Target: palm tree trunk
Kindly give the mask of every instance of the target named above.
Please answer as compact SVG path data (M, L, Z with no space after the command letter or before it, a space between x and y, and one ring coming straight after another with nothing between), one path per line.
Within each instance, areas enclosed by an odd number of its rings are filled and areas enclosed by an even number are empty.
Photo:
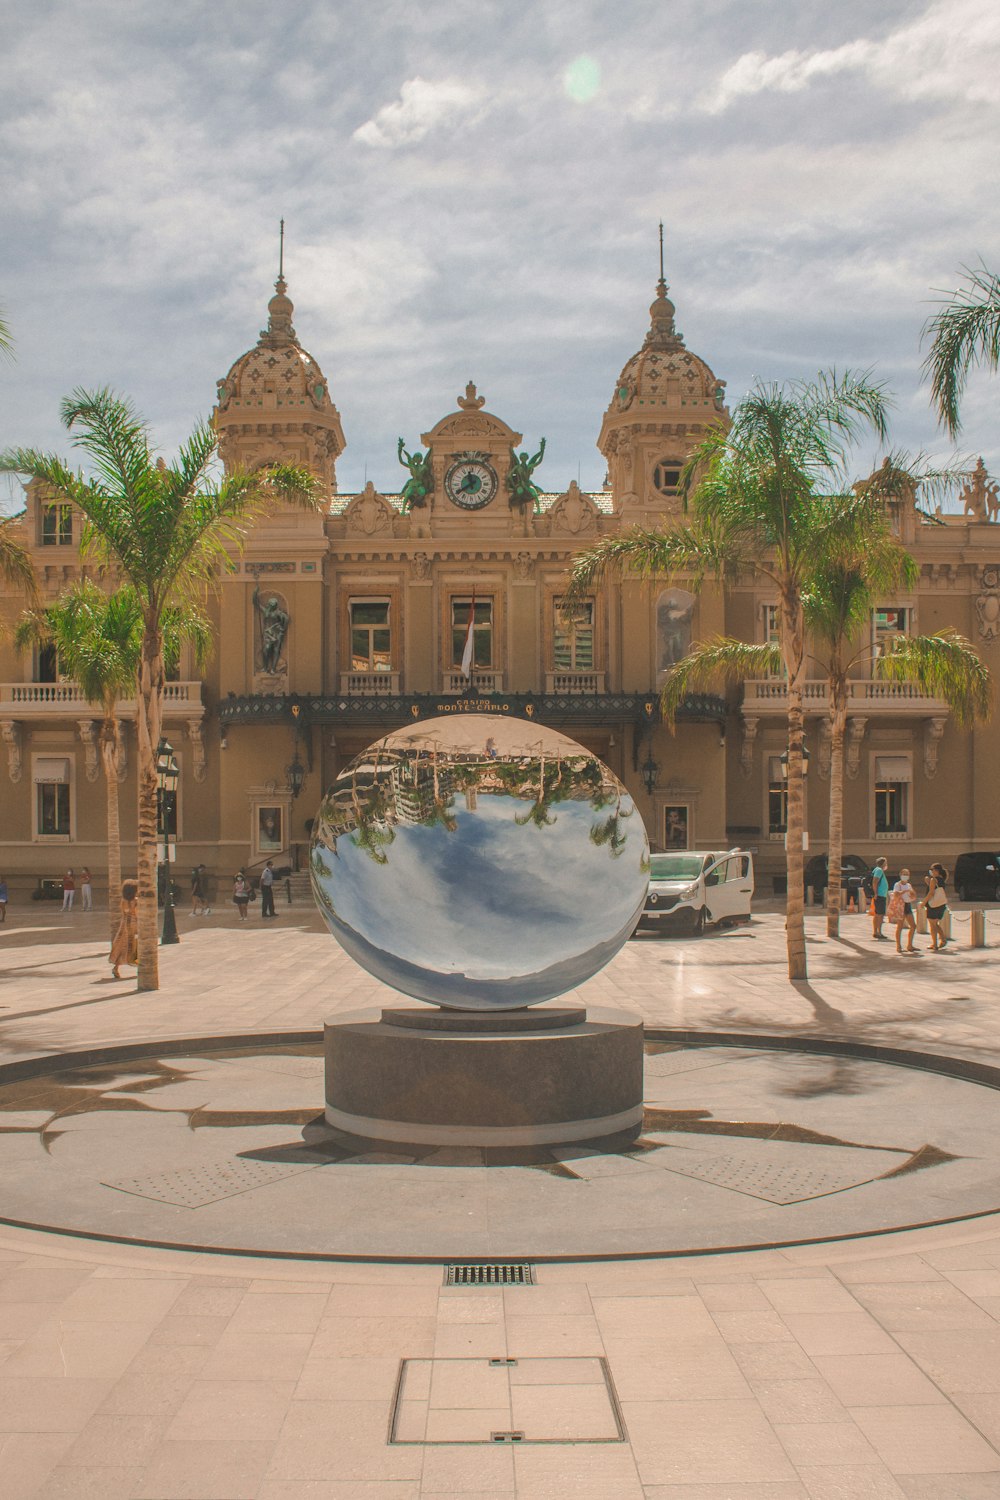
M847 702L846 685L831 684L830 803L829 818L827 903L827 936L838 939L841 905L841 875L843 847L844 744L847 714Z
M101 746L106 792L107 816L108 884L109 929L112 942L116 934L120 920L120 902L122 879L117 760L119 730L117 722L113 715L105 718L102 733Z
M157 792L156 749L160 739L163 683L162 637L156 623L147 617L144 630L137 696L138 776L138 847L137 852L138 904L138 991L150 991L159 989L156 874L157 834Z
M782 650L788 678L788 737L786 863L787 877L786 912L786 941L788 972L790 980L807 980L807 965L804 918L803 855L804 811L803 752L804 726L803 697L805 667L804 626L801 602L796 594L782 598Z

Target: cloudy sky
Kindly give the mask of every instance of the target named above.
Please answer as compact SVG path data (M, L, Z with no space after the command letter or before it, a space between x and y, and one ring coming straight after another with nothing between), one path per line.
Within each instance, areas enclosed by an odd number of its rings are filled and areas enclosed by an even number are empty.
M548 488L601 485L605 467L594 443L620 367L642 342L657 271L657 219L666 221L668 279L686 341L727 382L730 403L752 382L813 375L820 367L874 366L897 397L896 443L947 454L920 377L920 331L936 296L979 259L1000 270L1000 195L996 192L1000 81L1000 8L991 0L625 0L542 0L532 7L514 0L300 0L295 6L266 0L87 0L3 0L4 72L0 127L4 214L0 300L17 340L17 363L0 366L0 442L64 447L57 402L74 387L107 384L133 397L168 450L213 403L216 381L257 336L276 272L278 218L287 220L286 269L299 337L324 368L348 436L339 487L399 488L396 437L415 444L473 378L492 409L548 451L539 477ZM969 388L961 448L1000 469L1000 379L977 378Z

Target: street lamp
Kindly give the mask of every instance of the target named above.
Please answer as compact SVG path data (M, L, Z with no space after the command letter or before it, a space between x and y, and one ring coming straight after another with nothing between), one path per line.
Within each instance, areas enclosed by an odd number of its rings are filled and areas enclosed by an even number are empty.
M306 769L299 759L298 748L298 742L296 741L293 761L285 769L287 787L292 796L293 800L297 798L302 789L306 773Z
M162 735L157 746L156 765L158 800L158 872L163 870L163 916L161 945L179 943L174 910L171 871L171 863L176 854L176 844L171 851L171 834L176 839L176 801L179 770L172 747Z
M660 767L652 755L651 745L647 752L647 758L639 767L647 793L652 796L657 785Z
M803 778L808 776L810 754L807 748L803 742L801 754L802 760L802 772ZM787 782L788 776L788 764L789 758L787 748L780 756L781 775L783 780Z

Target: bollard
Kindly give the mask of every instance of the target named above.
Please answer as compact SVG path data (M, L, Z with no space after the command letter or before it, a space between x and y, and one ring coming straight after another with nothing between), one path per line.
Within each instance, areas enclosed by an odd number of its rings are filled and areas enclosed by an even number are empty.
M952 941L952 914L950 910L946 912L944 917L940 924L940 932L948 941Z
M985 911L981 909L975 909L970 912L970 946L974 948L982 948L986 947L985 932Z
M916 932L920 934L926 934L928 931L928 920L926 907L921 903L916 906L915 914L916 928Z

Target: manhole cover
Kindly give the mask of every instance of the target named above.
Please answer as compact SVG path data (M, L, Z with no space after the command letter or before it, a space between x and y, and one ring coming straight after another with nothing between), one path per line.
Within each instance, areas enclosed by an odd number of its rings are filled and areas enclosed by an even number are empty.
M535 1280L533 1263L528 1262L496 1262L492 1263L450 1263L446 1270L445 1285L478 1286L519 1285L533 1285Z
M197 1208L239 1195L312 1169L316 1164L293 1165L244 1160L230 1160L196 1168L161 1173L104 1183L108 1187L128 1194L187 1208Z
M602 1443L626 1441L626 1432L606 1361L597 1356L572 1358L406 1359L401 1362L388 1441L393 1444Z

